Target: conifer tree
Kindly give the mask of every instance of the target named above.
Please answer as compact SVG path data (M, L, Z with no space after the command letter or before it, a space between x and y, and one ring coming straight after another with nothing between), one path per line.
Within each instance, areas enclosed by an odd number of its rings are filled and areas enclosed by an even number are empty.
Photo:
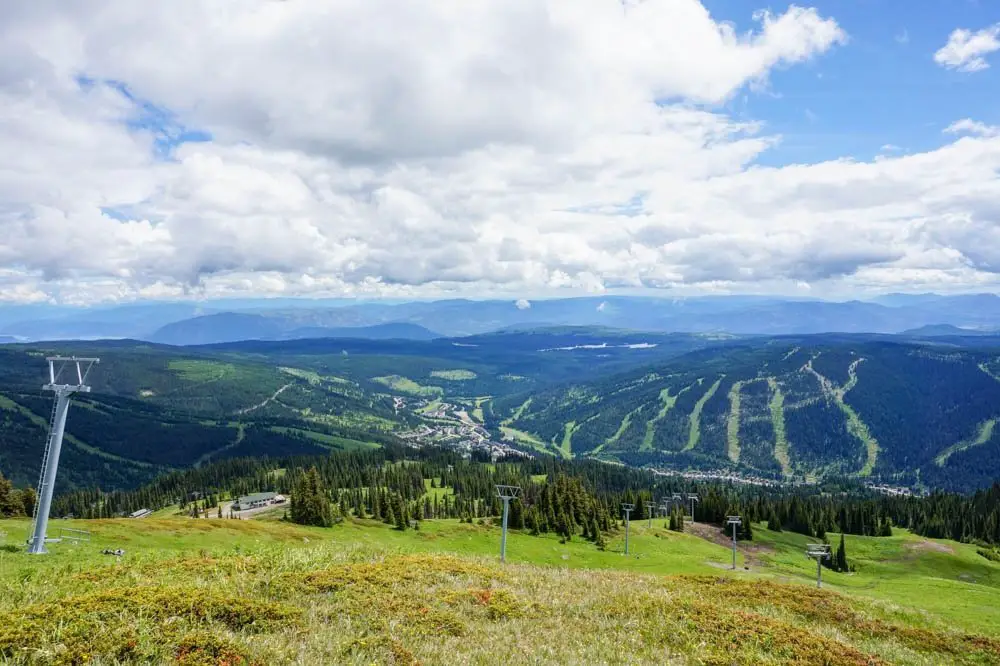
M395 517L395 526L397 530L404 531L408 525L408 519L407 510L401 496L397 496L396 498L393 512Z
M778 532L782 532L782 527L780 519L776 511L772 511L771 516L768 521L767 529L773 531Z
M841 533L839 546L836 553L836 569L841 572L847 572L849 568L846 556L845 538L843 533Z

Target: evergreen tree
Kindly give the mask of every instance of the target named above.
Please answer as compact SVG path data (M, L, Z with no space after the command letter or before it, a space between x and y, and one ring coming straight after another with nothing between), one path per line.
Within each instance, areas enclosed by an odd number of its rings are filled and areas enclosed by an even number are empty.
M317 468L314 466L300 478L293 492L291 506L291 521L299 524L326 527L333 526L333 515L328 494L324 487Z
M768 521L767 529L773 531L778 532L782 532L782 527L780 519L776 511L772 511L771 516Z
M405 531L408 526L408 519L407 510L401 496L397 496L395 500L394 512L395 518L395 528L401 531Z
M841 532L839 546L836 553L836 570L842 572L847 572L849 568L846 556L845 539L844 534Z

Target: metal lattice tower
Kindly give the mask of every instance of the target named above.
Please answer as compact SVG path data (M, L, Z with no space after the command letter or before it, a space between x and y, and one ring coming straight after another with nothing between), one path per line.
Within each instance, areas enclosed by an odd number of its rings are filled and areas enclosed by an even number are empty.
M807 544L806 553L807 557L815 558L817 562L817 587L821 589L821 580L822 560L831 558L831 546L828 544Z
M700 501L699 495L695 493L690 493L686 496L690 505L690 519L692 523L695 522L695 503Z
M86 379L92 367L100 361L96 358L60 357L47 357L49 368L49 382L41 388L54 392L55 400L49 422L49 428L46 445L43 456L38 486L39 498L35 508L32 535L29 541L29 554L45 554L46 533L69 405L72 394L80 392L85 393L91 392L90 386L86 385ZM68 368L70 372L64 383L58 383Z
M629 555L629 537L630 517L630 513L635 507L634 503L622 503L621 506L626 518L625 529L625 554Z
M520 498L521 486L505 485L497 485L496 488L498 496L503 502L502 532L501 539L501 552L500 556L501 562L505 562L506 546L509 509L510 500Z
M657 503L650 501L644 502L644 506L647 512L648 526L647 524L648 529L652 527L652 518L656 508L657 508Z
M736 557L737 535L737 528L742 522L740 516L727 516L727 524L732 526L733 533L732 536L732 566L733 570L736 570Z

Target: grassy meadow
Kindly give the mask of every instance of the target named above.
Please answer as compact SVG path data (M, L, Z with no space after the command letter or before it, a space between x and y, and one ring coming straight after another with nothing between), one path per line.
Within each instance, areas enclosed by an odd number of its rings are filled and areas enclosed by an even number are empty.
M755 541L740 548L737 572L729 570L730 552L708 526L696 526L698 534L668 532L660 521L632 523L629 556L624 556L621 531L602 552L589 542L511 533L506 566L497 562L499 528L450 520L424 521L418 531L400 532L373 521L349 520L331 529L306 528L274 520L156 519L52 522L52 526L90 529L90 543L54 543L47 557L28 556L20 547L27 535L28 521L0 521L0 640L0 661L13 663L354 664L630 663L753 664L1000 664L1000 566L977 555L973 546L925 540L900 531L892 538L848 537L848 556L858 571L844 575L824 570L824 590L814 588L815 564L801 553L807 538L755 528ZM125 548L122 558L100 554L104 548Z

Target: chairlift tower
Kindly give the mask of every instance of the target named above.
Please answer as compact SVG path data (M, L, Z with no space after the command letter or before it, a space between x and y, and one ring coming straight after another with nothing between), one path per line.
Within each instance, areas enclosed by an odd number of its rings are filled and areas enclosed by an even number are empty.
M695 503L700 501L699 495L695 493L689 493L687 496L690 506L690 520L692 523L695 522Z
M664 499L658 508L661 517L668 517L670 513L672 507L669 500Z
M822 560L831 558L831 546L828 544L807 544L806 553L807 557L815 558L817 562L817 588L821 588L821 582Z
M621 506L626 518L625 527L625 555L629 555L629 536L630 516L630 512L634 509L635 505L632 503L622 503Z
M736 571L736 558L737 536L737 528L741 523L741 516L727 516L727 524L732 526L733 533L732 534L732 569Z
M90 393L91 387L86 384L87 377L92 367L100 361L96 358L86 358L53 356L46 359L49 365L49 382L41 388L54 392L55 400L49 422L49 428L38 485L39 498L35 508L32 536L29 542L29 554L47 554L45 546L47 528L70 400L73 393ZM59 383L63 375L68 369L70 376L66 378L65 383Z
M647 512L648 526L647 524L648 529L652 527L652 518L656 508L657 508L657 503L650 501L644 502L644 506Z
M505 562L506 546L508 522L510 500L519 498L521 491L521 486L505 485L497 485L496 488L498 496L503 502L502 530L501 541L501 552L500 556L501 562Z

